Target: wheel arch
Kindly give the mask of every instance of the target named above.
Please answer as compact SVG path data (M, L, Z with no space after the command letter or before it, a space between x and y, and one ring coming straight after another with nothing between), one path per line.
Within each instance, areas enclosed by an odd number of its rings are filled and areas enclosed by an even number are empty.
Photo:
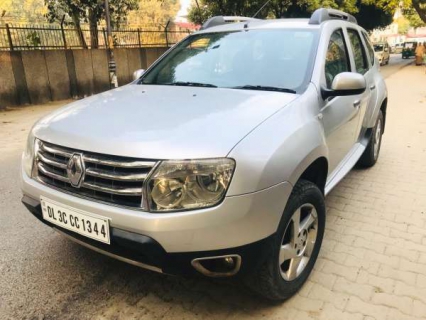
M386 97L382 103L380 109L382 111L383 115L383 128L382 133L386 132L385 131L386 125L386 116L387 110L388 98Z
M325 187L328 175L329 165L327 154L325 146L320 146L314 150L302 161L294 172L290 180L293 186L301 179L309 181L317 185L323 194L325 194Z
M328 160L324 157L319 157L310 165L306 168L300 177L299 180L301 179L309 181L317 185L323 194L325 194L325 187L327 179L328 173Z

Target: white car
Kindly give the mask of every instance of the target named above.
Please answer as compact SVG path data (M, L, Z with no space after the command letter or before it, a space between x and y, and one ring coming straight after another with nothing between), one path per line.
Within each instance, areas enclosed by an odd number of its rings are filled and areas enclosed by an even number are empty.
M386 42L382 43L374 43L373 45L375 53L380 65L385 65L389 64L390 56L390 49L388 43L384 43Z

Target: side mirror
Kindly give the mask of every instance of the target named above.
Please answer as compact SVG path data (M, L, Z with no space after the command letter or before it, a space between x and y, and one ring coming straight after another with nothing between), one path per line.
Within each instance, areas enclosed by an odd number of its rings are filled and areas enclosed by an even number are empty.
M337 75L334 79L332 83L331 89L323 88L321 90L322 97L324 100L330 97L344 96L348 96L362 94L366 89L366 81L363 75L356 73L348 72L344 72Z
M137 80L138 79L144 74L145 70L146 69L140 69L136 70L133 74L133 80Z

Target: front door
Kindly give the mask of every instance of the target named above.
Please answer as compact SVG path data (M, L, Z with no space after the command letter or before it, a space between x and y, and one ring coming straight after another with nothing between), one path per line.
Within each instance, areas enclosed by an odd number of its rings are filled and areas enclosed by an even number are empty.
M353 95L355 96L337 97L332 97L324 101L324 105L321 111L327 144L329 148L329 173L333 172L347 155L355 143L355 138L360 118L359 115L363 102L363 95ZM339 73L346 72L351 72L351 63L349 57L349 52L342 29L338 29L331 35L328 48L324 70L326 85L330 90L334 79Z

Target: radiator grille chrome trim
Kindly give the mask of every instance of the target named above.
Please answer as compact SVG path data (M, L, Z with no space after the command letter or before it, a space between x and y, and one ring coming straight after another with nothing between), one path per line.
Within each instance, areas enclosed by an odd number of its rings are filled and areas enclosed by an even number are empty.
M65 169L67 168L67 164L57 159L54 160L50 159L41 153L38 153L38 155L40 159L42 162L47 164L53 166L63 169Z
M115 188L117 189L110 188L105 186L97 185L90 183L83 182L82 187L90 189L95 191L99 191L113 194L122 195L127 195L142 196L142 187L140 188Z
M63 182L69 183L69 179L65 177L50 171L46 169L45 165L43 163L39 162L37 164L38 169L45 175L53 179L55 179L59 180Z
M107 204L134 209L142 209L142 198L144 183L147 178L156 166L158 162L154 161L146 161L139 159L99 154L58 146L53 144L37 140L38 145L36 149L35 164L35 179L44 184L69 194ZM70 175L74 174L69 167L70 158L80 157L83 162L84 171L82 175L80 187L72 187L71 182Z
M137 161L119 161L111 160L101 157L97 157L84 155L84 160L87 164L87 162L97 164L105 165L123 168L152 168L155 164L157 162Z
M99 169L94 169L90 168L86 170L86 175L92 176L92 177L108 179L119 181L123 181L142 180L146 179L147 175L146 173L138 174L122 174L112 173L108 171Z

